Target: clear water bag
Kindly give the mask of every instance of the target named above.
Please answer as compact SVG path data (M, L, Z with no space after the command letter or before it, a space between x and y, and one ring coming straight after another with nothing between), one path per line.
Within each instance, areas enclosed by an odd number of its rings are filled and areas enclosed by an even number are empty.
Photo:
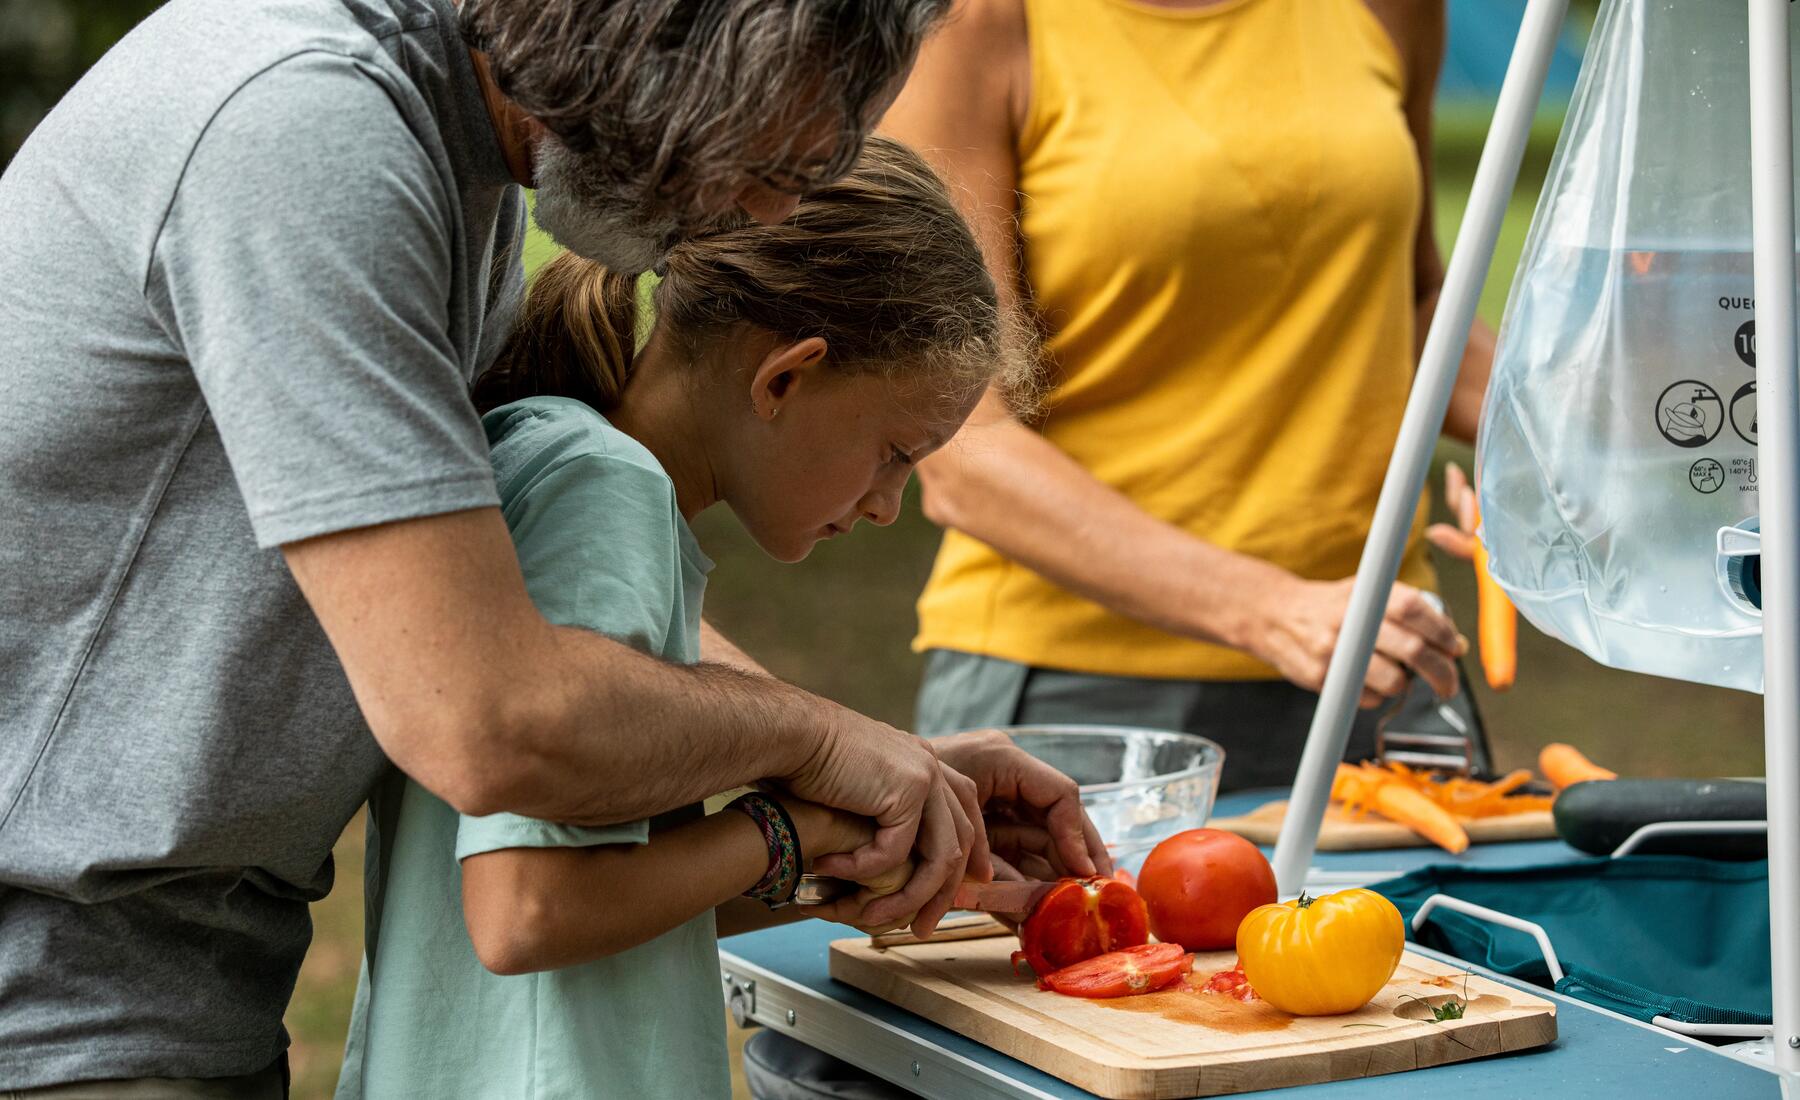
M1754 691L1762 689L1756 398L1746 5L1718 0L1605 0L1509 297L1478 441L1477 482L1492 573L1527 618L1541 629L1614 667Z

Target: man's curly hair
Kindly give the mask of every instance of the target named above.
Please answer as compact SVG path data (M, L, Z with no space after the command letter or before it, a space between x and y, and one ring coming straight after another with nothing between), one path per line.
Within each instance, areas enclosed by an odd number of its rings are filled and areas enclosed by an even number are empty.
M763 177L797 192L847 173L873 123L870 105L910 67L922 40L947 10L950 0L464 0L459 21L466 43L484 52L498 88L613 184L677 210L692 211L698 195L736 188L746 175ZM814 165L794 164L792 142L807 125L822 117L838 127L840 137L830 157Z

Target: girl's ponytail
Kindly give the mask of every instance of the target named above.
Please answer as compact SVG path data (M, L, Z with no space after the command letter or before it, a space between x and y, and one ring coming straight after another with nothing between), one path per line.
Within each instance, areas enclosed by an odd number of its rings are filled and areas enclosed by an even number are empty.
M548 261L537 273L517 320L515 330L493 363L474 384L471 397L480 413L527 397L545 395L572 397L604 412L618 405L633 368L637 322L637 278L618 274L565 252Z

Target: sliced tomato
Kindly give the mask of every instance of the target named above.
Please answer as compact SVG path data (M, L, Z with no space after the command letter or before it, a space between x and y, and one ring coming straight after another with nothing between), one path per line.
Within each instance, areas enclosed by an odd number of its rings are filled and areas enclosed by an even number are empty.
M1042 898L1020 928L1021 954L1041 979L1054 972L1110 951L1143 944L1149 939L1147 914L1143 901L1131 887L1116 880L1096 877L1087 879L1064 879Z
M1155 991L1177 982L1189 969L1191 962L1185 950L1179 944L1144 944L1100 955L1050 974L1044 981L1048 988L1067 995L1096 999L1116 998Z

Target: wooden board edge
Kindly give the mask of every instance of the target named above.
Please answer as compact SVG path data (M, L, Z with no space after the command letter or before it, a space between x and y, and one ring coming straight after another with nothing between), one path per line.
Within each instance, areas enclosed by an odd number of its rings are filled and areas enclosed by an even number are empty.
M1344 823L1327 821L1321 828L1315 847L1321 851L1359 851L1433 847L1430 842L1401 824L1383 821L1371 821L1357 825L1353 833ZM1549 810L1470 822L1467 829L1472 843L1481 844L1556 839L1554 820ZM1260 845L1267 846L1277 843L1282 820L1281 816L1256 817L1256 813L1271 804L1266 804L1250 814L1214 819L1208 823L1210 827L1233 833Z
M994 1050L1111 1100L1156 1100L1152 1092L1131 1091L1130 1083L1142 1074L1119 1070L1104 1061L1109 1049L1082 1041L1082 1033L1062 1026L1069 1037L1060 1043L1037 1031L1008 1030L1000 1041L978 1040ZM838 941L831 944L827 970L833 978L966 1037L971 1037L972 1026L981 1014L974 1009L921 983L896 983L870 956L880 954L861 941ZM1068 1076L1050 1069L1052 1052L1077 1052L1096 1072ZM1046 1020L1050 1030L1058 1030L1055 1021Z
M1514 1008L1542 1006L1542 1010L1455 1025L1440 1031L1421 1031L1400 1044L1330 1048L1309 1052L1273 1046L1262 1057L1250 1056L1198 1066L1148 1068L1149 1081L1140 1080L1145 1069L1120 1069L1120 1091L1099 1093L1114 1100L1137 1100L1172 1097L1214 1097L1383 1076L1509 1054L1550 1044L1557 1036L1555 1003L1524 993L1529 1003ZM1075 1081L1071 1082L1099 1092L1094 1086ZM1523 991L1505 987L1516 995Z

